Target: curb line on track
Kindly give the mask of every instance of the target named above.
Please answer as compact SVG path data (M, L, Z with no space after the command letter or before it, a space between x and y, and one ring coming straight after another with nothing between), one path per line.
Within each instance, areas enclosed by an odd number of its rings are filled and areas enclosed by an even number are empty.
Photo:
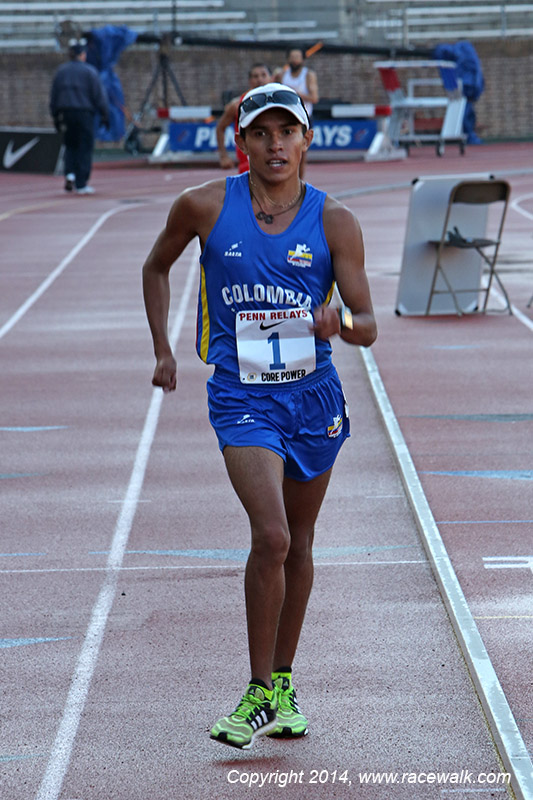
M511 775L511 786L517 800L533 800L533 765L502 688L471 613L441 537L380 375L375 359L370 351L359 348L375 400L390 442L397 463L408 500L415 516L421 539L429 560L452 625L480 701L499 755L506 769Z

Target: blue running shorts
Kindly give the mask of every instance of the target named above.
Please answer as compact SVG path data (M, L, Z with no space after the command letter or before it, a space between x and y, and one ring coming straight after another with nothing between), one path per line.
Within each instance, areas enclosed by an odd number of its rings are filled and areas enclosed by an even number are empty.
M341 383L334 366L330 364L326 368L310 374L299 381L278 385L274 390L273 385L246 387L231 374L217 368L207 384L209 419L217 435L221 452L227 446L257 446L269 449L280 455L285 462L285 475L299 481L311 480L331 468L344 441L349 435L348 410Z

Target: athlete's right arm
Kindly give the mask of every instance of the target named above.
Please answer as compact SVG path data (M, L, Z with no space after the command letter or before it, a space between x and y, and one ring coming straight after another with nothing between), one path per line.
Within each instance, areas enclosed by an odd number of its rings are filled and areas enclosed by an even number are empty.
M223 113L217 122L216 131L217 146L220 166L225 169L232 169L235 165L235 160L229 155L225 146L225 133L228 126L235 123L239 102L239 98L235 97L225 107Z
M153 385L162 387L165 392L175 391L177 380L177 368L168 336L168 318L170 302L169 272L173 264L192 240L198 235L204 242L217 214L217 206L212 200L217 196L217 192L202 186L187 190L180 195L174 203L169 214L165 227L159 235L143 266L143 290L146 312L153 340L156 365L152 380Z

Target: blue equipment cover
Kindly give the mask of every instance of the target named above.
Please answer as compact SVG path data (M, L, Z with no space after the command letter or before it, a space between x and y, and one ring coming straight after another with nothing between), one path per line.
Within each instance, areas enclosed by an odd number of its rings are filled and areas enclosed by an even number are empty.
M87 62L93 65L98 71L108 94L109 102L109 128L105 128L97 119L96 138L102 141L119 141L125 134L125 121L124 112L125 104L123 91L120 81L113 68L117 62L123 50L136 41L138 33L125 26L118 26L108 25L101 28L91 30L91 34L87 50Z
M476 119L474 108L474 103L480 96L484 89L484 79L480 60L473 45L467 41L460 41L453 44L441 44L436 46L433 53L434 59L456 61L457 77L461 79L463 87L463 95L468 99L463 124L463 130L467 137L467 143L472 144L480 143L481 139L474 131Z

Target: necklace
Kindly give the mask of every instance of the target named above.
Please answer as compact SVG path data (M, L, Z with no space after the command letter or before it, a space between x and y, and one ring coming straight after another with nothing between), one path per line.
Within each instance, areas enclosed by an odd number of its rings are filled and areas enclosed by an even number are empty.
M255 199L260 211L255 215L258 220L262 220L267 224L272 224L274 217L285 213L296 205L301 198L303 191L303 186L300 180L298 192L293 199L284 205L277 203L269 197L265 191L264 193L266 198L272 205L280 207L280 211L273 213L272 212L267 214L263 209L257 196L254 192L251 187L255 185L250 175L249 178L251 198Z

